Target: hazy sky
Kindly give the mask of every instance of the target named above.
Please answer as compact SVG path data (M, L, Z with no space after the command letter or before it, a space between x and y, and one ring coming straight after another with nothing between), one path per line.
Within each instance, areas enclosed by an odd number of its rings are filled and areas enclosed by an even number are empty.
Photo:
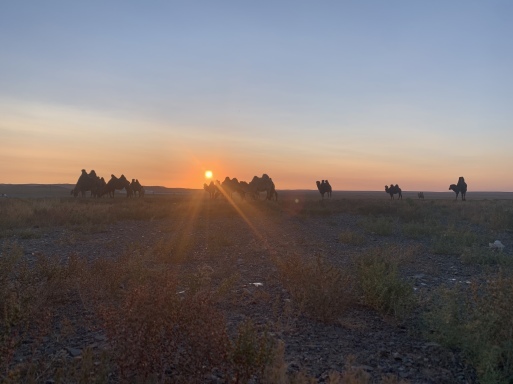
M329 179L335 190L380 190L388 183L399 183L403 190L445 190L462 175L472 190L513 191L513 1L152 1L44 1L3 1L0 6L0 183L75 183L83 167L109 179L111 173L139 179L145 185L202 188L205 170L211 169L218 180L228 176L249 181L253 175L270 174L278 189L316 189L315 180Z

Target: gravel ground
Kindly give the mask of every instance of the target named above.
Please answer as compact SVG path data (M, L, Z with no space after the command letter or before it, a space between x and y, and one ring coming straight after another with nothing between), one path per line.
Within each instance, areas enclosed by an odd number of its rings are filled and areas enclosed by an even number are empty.
M213 279L237 272L242 277L235 293L239 298L235 304L222 304L231 329L249 316L258 324L277 323L273 307L275 302L282 306L291 300L281 283L272 258L293 254L309 258L320 255L341 268L346 268L351 259L371 248L393 244L418 247L415 260L405 263L401 269L402 278L410 282L419 298L441 285L467 284L469 280L495 270L484 270L479 266L462 264L457 256L431 254L426 239L412 240L403 238L399 232L387 237L364 233L358 224L361 217L348 214L336 214L328 217L316 216L306 217L290 213L244 209L243 215L214 215L208 205L195 215L152 221L125 221L105 226L95 233L59 228L49 229L32 229L41 237L17 240L29 258L38 253L63 258L73 254L90 260L113 257L132 246L150 250L159 242L174 239L188 239L192 244L187 262L176 266L186 273L207 265L213 272ZM424 338L418 326L418 313L403 322L382 315L362 305L356 305L334 324L324 324L301 315L284 317L281 323L272 330L273 335L285 342L285 358L290 371L305 371L321 382L325 382L331 370L343 371L349 356L353 356L352 365L361 368L370 374L374 382L379 382L383 375L390 374L413 383L468 383L476 381L475 372L467 366L458 351L450 350ZM94 315L76 303L66 309L66 317L76 331L68 337L44 339L43 347L33 351L30 340L17 352L16 361L24 361L36 354L56 357L78 358L87 345L97 351L109 346L101 330L80 325ZM366 238L361 246L344 244L339 241L339 233L348 229L361 232ZM504 233L501 238L508 251L513 241L510 234ZM60 333L65 325L61 322L53 332ZM225 239L220 245L213 240ZM227 204L217 201L210 204Z

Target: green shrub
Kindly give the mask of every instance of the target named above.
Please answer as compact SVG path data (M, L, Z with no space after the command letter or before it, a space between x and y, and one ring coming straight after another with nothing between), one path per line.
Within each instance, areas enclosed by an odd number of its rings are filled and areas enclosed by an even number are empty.
M371 216L365 218L360 221L360 224L367 232L383 236L389 236L393 234L395 225L393 219L382 216L377 217Z
M465 247L469 247L473 246L477 244L479 240L478 236L476 234L469 231L462 231L450 230L440 235L435 237L432 243L432 252L436 254L461 254Z
M414 221L403 224L402 231L404 236L413 239L417 239L426 236L430 236L434 234L439 231L438 225L432 222L417 222Z
M402 256L393 254L403 252L400 248L392 247L394 248L381 248L372 250L356 259L356 264L358 280L358 284L363 294L366 304L384 314L388 314L401 317L407 314L414 304L413 289L411 285L401 280L398 273L398 261Z
M502 252L492 250L486 247L469 247L463 250L461 257L461 261L466 264L494 265L509 266L513 266L513 256Z
M426 313L425 318L431 337L447 346L460 348L475 367L481 383L489 383L510 382L513 377L513 308L511 304L513 300L513 276L500 274L497 277L480 284L475 282L471 285L470 293L458 287L452 289L442 288L433 296L429 312Z

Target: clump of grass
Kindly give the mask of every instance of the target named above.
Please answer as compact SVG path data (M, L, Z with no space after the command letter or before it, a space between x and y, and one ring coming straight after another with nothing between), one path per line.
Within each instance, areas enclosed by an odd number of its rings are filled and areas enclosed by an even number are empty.
M474 232L466 231L449 230L441 235L435 237L432 243L432 252L436 254L461 254L465 247L471 247L477 244L479 240L478 236Z
M341 232L339 236L339 241L342 243L352 245L360 245L364 244L365 240L365 236L362 235L354 231L348 230Z
M229 358L233 365L235 382L248 382L253 376L262 377L268 367L272 365L276 351L276 341L265 331L260 334L252 321L248 320L239 325L238 334L232 344Z
M402 226L402 231L404 236L413 239L418 239L426 236L430 236L436 233L440 230L438 225L433 222L425 222L411 221L413 222L404 223Z
M360 225L368 232L372 234L376 234L382 236L389 236L393 234L395 225L393 219L382 216L374 217L376 216L370 216L366 217L360 221Z
M464 250L461 256L461 261L466 264L492 265L509 266L513 266L513 257L503 252L495 251L485 247L469 247Z
M513 300L513 276L500 275L484 283L472 283L470 292L466 292L461 288L448 289L443 287L433 296L431 310L426 313L425 317L431 337L447 346L460 348L476 369L480 382L487 383L510 382L513 375L513 308L511 304Z
M366 304L384 314L400 317L404 316L411 310L414 305L413 289L410 284L400 279L398 271L398 261L403 257L401 248L395 247L386 247L371 250L355 260L358 279L358 284L363 294Z
M354 299L353 283L350 275L344 271L329 264L322 257L318 256L313 260L304 260L297 256L288 256L276 260L282 281L287 288L299 310L312 318L328 323L333 322L343 315Z

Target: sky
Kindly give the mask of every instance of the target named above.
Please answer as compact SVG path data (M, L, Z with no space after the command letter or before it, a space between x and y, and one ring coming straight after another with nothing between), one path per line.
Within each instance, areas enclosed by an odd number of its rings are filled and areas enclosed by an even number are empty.
M513 191L513 1L440 1L143 1L0 1L0 183L76 183L82 168L109 179L111 174L139 179L142 184L202 189L207 169L220 181L227 176L249 181L255 175L269 174L279 189L316 189L315 180L328 179L335 190L382 190L387 183L399 184L403 190L445 191L463 175L470 191Z

